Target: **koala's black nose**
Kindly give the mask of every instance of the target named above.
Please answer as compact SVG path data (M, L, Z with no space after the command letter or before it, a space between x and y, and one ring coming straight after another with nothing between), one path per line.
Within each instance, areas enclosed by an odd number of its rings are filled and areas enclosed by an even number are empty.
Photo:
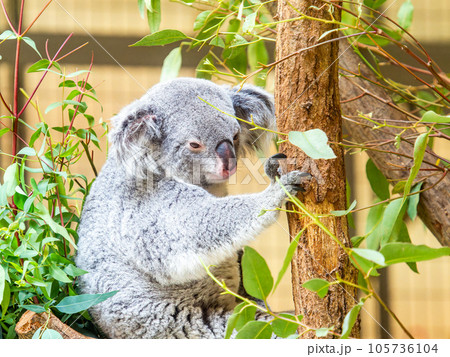
M229 172L234 172L234 169L235 171L237 165L235 152L232 144L227 140L220 142L219 144L216 148L216 152L218 156L221 160L223 165L223 170Z

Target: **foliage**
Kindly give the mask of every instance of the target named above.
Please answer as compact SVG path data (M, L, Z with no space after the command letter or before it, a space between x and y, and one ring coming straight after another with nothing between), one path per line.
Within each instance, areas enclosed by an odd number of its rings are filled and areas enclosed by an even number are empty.
M196 77L239 83L251 81L260 86L266 86L269 74L277 64L310 48L341 39L348 39L350 45L377 77L377 82L370 82L389 91L394 99L393 106L407 116L408 120L403 122L374 118L371 113L361 113L360 117L376 130L386 127L397 129L396 146L413 143L414 147L408 179L390 183L370 159L367 163L366 174L377 200L373 206L355 209L356 200L344 211L332 211L329 215L342 216L363 209L369 209L365 235L351 238L355 248L345 247L322 223L319 216L310 213L296 197L289 197L299 215L306 215L345 251L359 272L358 287L365 295L348 313L341 328L341 338L348 337L361 309L368 298L375 298L409 335L406 329L373 289L370 278L379 275L380 270L393 264L406 263L414 272L418 272L416 262L450 255L450 248L435 249L412 243L404 220L408 215L412 221L416 218L419 198L425 180L423 164L426 151L435 157L436 162L426 162L431 175L446 176L450 160L431 151L435 138L450 140L449 95L450 86L448 78L421 45L408 30L412 23L414 8L410 0L404 0L394 21L381 10L385 0L325 1L323 6L329 8L329 19L317 18L294 9L299 16L289 19L274 19L269 11L272 1L247 0L197 1L179 1L179 3L199 11L193 26L193 37L174 29L159 30L159 22L150 25L151 34L138 41L134 46L154 46L181 43L169 55L162 69L162 81L176 77L181 66L183 50L206 49L207 53L197 65ZM298 245L300 233L292 241L275 284L263 258L254 249L246 248L243 259L244 285L248 293L255 298L263 300L264 306L230 291L223 281L218 281L209 273L224 289L226 293L234 295L243 301L235 310L228 323L227 338L234 333L236 338L269 338L274 334L280 337L299 337L296 331L299 326L300 335L315 329L318 338L337 333L333 326L314 329L302 324L301 316L274 314L267 305L267 298L278 285ZM304 19L336 24L336 29L323 33L318 43L272 63L268 49L275 40L277 23ZM311 158L333 159L334 154L324 133L317 129L306 132L277 133L281 141L288 140L299 147ZM331 285L344 284L355 285L336 276L332 280L312 279L302 286L316 292L321 299L326 296ZM387 62L410 74L420 85L406 86L384 76L383 67ZM339 144L350 150L379 150L380 142L356 144L347 140ZM389 53L393 47L399 47L417 63L420 67L404 64ZM341 76L370 80L361 73L353 73L341 68ZM254 321L258 310L273 317L267 321ZM333 17L333 8L338 8L343 12L340 20ZM377 96L367 91L361 95ZM429 75L427 81L422 78L423 74ZM390 184L395 185L390 192Z
M76 289L77 277L87 272L75 267L74 258L78 237L76 233L83 201L89 190L93 181L73 170L73 165L83 159L89 162L95 175L97 171L93 163L94 150L100 149L98 129L106 133L106 123L98 124L88 110L91 103L99 105L95 89L89 82L92 65L88 69L67 74L61 63L63 59L78 49L61 54L71 37L67 38L53 56L45 47L46 58L42 58L39 50L33 40L25 35L37 19L33 20L26 30L13 26L4 7L5 16L11 28L0 35L1 41L15 41L18 49L24 43L32 47L40 58L28 68L27 73L39 73L41 79L30 93L18 87L18 79L21 67L20 57L15 57L16 69L11 93L0 93L1 99L7 114L0 117L2 127L0 134L1 138L12 137L11 151L1 152L5 161L11 159L11 164L3 170L0 188L0 329L2 338L15 338L15 324L26 309L39 313L46 311L55 314L64 322L77 329L92 329L87 308L111 296L116 292L94 295L78 295ZM44 111L34 99L46 76L57 76L62 100L50 104ZM57 332L45 328L36 333L35 338L62 338ZM58 114L61 124L50 125L49 112ZM18 126L26 127L31 136L28 140L19 135ZM33 116L38 119L37 124L32 125L23 120L25 115L29 118ZM23 99L25 103L20 109L18 99ZM23 8L20 14L21 24L23 17ZM12 106L8 105L8 100L12 100Z

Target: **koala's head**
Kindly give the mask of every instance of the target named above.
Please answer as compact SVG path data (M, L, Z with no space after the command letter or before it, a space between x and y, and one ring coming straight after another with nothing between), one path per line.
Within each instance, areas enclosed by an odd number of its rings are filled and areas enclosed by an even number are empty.
M263 149L269 136L267 131L259 130L251 130L254 126L236 118L240 118L249 122L253 120L259 127L274 128L274 108L271 96L263 90L253 86L245 85L241 90L217 85L209 81L198 79L180 78L171 81L155 85L140 99L127 106L113 119L115 127L110 136L112 154L125 169L128 174L137 178L146 178L150 175L160 177L170 177L202 186L224 181L236 171L237 160L246 150Z

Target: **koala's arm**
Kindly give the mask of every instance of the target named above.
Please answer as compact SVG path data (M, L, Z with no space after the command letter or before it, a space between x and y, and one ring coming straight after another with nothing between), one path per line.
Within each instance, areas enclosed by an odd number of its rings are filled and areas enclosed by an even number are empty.
M237 251L250 242L267 226L274 223L278 215L276 208L280 207L286 197L285 190L277 183L273 182L268 188L261 193L223 197L219 198L199 191L185 198L180 197L175 205L171 207L172 214L167 222L176 232L172 231L171 253L164 260L165 275L170 277L170 283L176 282L181 283L203 276L205 272L202 263L206 265L218 265L234 255ZM281 177L280 181L287 190L294 193L305 178L305 174L295 171ZM262 214L261 210L269 210Z

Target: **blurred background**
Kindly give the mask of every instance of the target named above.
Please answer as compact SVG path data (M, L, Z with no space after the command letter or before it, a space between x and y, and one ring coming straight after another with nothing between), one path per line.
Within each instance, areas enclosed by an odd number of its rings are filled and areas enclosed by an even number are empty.
M107 121L125 105L144 94L148 88L159 82L161 67L165 57L173 47L127 47L149 33L147 22L140 17L136 0L54 0L28 34L36 43L39 50L43 53L47 39L50 53L54 53L69 34L75 33L68 44L67 51L87 42L87 46L66 58L62 64L67 73L87 69L94 53L94 65L89 82L95 86L101 105L91 102L90 109L100 128L101 122ZM418 264L420 274L413 274L406 265L396 265L383 270L382 276L376 283L383 298L416 338L450 338L450 286L448 276L450 265L449 259L442 259ZM413 25L411 31L446 72L450 72L450 2L446 0L411 0L415 8ZM289 243L289 237L285 217L281 217L279 222L266 231L253 246L267 259L274 276L278 273ZM380 309L379 304L368 302L362 311L362 337L367 338L406 338L403 332ZM358 198L358 207L365 207L373 202L372 192L365 176L366 154L356 154L348 157L347 174L352 186L352 196ZM192 26L197 13L191 9L166 0L162 0L162 28L175 28L189 35L193 33ZM237 176L233 178L229 188L230 194L261 191L266 186L251 179L251 174L258 166L256 157L250 160L252 164L241 163ZM0 45L0 90L8 95L11 91L15 50L14 42ZM60 99L59 76L49 74L36 99L42 109ZM292 310L293 306L290 285L290 276L287 275L270 302L274 311ZM420 221L409 222L412 241L416 244L425 244L435 248L441 246ZM193 50L187 53L183 51L183 62L180 76L195 77L195 67L203 54ZM27 0L24 27L29 24L47 2L43 0ZM31 89L42 75L21 73L20 86L26 91ZM14 24L20 7L20 0L6 0L5 4ZM106 137L102 137L102 150L95 152L94 161L97 168L101 168L106 156ZM355 215L356 228L350 234L363 234L367 211ZM30 65L39 59L34 51L24 46L21 61ZM94 177L90 166L84 162L79 162L76 171L90 177ZM390 6L389 12L395 15L402 1L388 0L385 7ZM0 149L7 151L10 146L11 136L5 135L1 138ZM24 120L33 126L39 119L30 109ZM10 165L10 157L0 154L0 167ZM0 33L9 28L2 13L0 19ZM60 119L56 110L46 116L57 123ZM28 133L22 128L21 136L28 137ZM269 81L268 90L274 90ZM448 146L436 150L449 150ZM6 114L1 107L0 115Z

